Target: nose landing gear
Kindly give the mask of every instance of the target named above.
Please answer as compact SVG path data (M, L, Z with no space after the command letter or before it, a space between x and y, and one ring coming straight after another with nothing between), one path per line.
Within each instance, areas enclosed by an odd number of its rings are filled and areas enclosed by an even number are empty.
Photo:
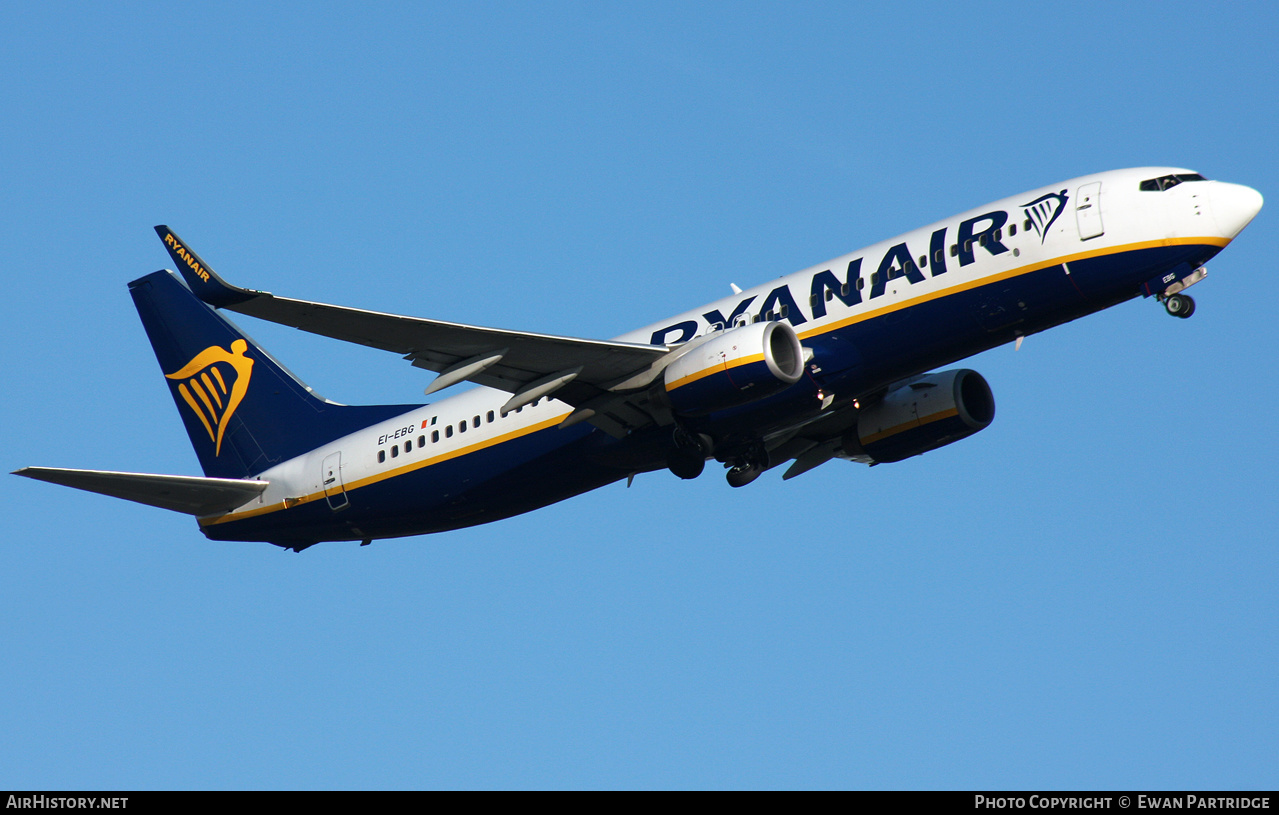
M1188 318L1195 312L1195 301L1189 296L1181 293L1168 296L1164 300L1164 305L1167 313L1173 316L1181 318Z

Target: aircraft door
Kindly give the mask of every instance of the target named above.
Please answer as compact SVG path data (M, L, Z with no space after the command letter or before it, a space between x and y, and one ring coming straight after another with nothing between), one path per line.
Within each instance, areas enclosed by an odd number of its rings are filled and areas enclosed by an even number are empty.
M325 456L322 466L322 483L328 504L333 511L344 509L350 504L345 492L341 474L341 451Z
M1078 189L1075 206L1078 230L1081 240L1086 240L1103 235L1104 231L1100 206L1100 200L1101 182L1094 182L1082 186Z

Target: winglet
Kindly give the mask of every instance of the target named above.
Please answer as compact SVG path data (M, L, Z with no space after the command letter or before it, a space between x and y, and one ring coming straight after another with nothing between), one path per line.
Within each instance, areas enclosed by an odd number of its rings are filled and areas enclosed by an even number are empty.
M242 303L268 293L249 290L230 285L219 276L173 232L166 225L156 225L155 229L175 263L177 270L183 277L191 291L204 302L215 307L225 307Z

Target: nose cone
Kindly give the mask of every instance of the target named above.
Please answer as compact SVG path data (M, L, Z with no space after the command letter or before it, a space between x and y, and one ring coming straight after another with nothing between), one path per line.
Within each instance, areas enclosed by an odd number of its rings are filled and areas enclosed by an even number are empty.
M1212 191L1212 213L1223 235L1228 238L1233 239L1250 223L1260 210L1263 204L1263 197L1258 191L1246 186L1215 181Z

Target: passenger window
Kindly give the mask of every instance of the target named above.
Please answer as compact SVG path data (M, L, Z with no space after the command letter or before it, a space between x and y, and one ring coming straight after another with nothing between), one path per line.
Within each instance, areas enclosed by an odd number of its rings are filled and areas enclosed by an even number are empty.
M448 425L445 429L445 437L450 439L453 435L454 431L453 425Z
M432 431L431 439L432 443L438 443L440 436L439 430Z
M383 464L386 460L386 454L385 450L378 450L378 462Z
M959 245L955 244L950 246L950 254L953 258L958 255L958 246Z
M417 445L419 449L425 446L425 436L420 434L417 440Z
M477 415L473 417L473 427L476 428L480 427L481 420L480 416Z
M393 458L398 457L399 452L398 445L393 445L391 449L391 457Z
M464 419L463 421L459 423L458 428L459 433L463 433L467 431L468 427L467 423Z
M1009 236L1012 237L1016 235L1017 231L1017 224L1013 223L1008 226L1009 232Z
M487 423L494 423L495 416L494 411L491 410L487 412Z
M927 256L922 254L919 258L919 266L921 269L927 267Z
M858 290L863 290L865 285L864 279L859 277L856 282L856 286Z
M784 304L780 307L779 314L780 318L785 319L788 314L788 304Z
M1023 231L1029 231L1032 227L1032 222L1028 217L1023 223Z
M944 253L942 249L937 249L934 255L934 262L938 264L943 263L944 259Z

